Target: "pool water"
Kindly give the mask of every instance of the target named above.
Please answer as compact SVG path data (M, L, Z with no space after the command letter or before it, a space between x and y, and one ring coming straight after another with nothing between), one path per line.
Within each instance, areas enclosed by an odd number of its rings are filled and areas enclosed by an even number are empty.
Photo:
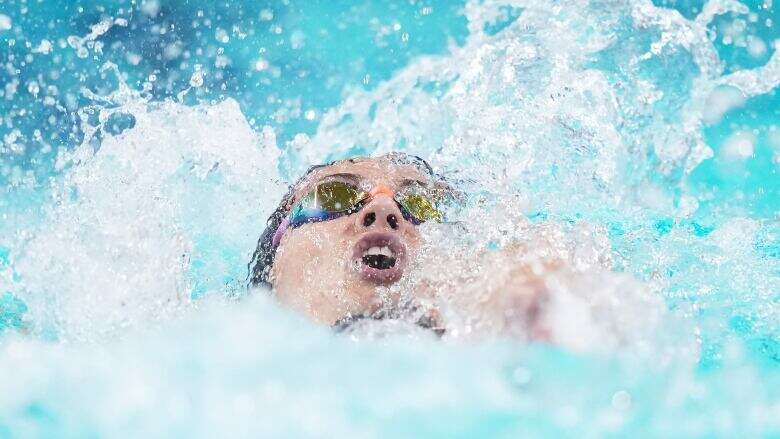
M9 0L0 5L0 282L0 437L278 436L437 437L530 436L771 437L780 435L780 37L778 8L772 1L435 1L343 2L307 1L207 2L124 1L58 2ZM464 189L475 205L495 207L463 213L484 231L486 246L502 246L512 234L514 214L562 225L578 266L585 269L608 259L614 271L630 275L663 300L670 320L639 354L605 349L596 340L584 353L503 339L473 343L441 342L423 334L396 334L373 341L340 336L279 308L267 295L246 292L247 263L267 218L289 182L312 164L357 154L378 154L396 150L420 155ZM646 312L611 277L579 287L584 296L614 291L613 307L629 316Z

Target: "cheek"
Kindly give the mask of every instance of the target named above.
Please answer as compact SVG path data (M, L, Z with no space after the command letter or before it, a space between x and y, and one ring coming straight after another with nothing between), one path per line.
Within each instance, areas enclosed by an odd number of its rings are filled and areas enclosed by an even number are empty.
M293 283L297 284L319 282L326 282L334 276L338 277L340 267L345 267L350 262L349 239L340 220L309 224L291 231L283 238L277 253L273 269L273 279L286 284Z
M404 241L408 252L410 257L415 257L422 245L422 238L419 232L416 228L410 228L408 232L404 234Z

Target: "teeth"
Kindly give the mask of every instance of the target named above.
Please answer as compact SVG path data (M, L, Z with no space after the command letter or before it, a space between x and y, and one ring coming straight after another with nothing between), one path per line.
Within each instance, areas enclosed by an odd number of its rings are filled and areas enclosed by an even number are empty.
M393 257L394 253L390 249L388 246L383 246L381 247L377 246L373 246L365 251L362 256L373 255L383 255L389 257Z

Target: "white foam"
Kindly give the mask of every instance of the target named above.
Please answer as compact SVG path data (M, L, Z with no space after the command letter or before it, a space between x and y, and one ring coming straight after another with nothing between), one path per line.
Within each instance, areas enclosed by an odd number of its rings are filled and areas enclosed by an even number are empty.
M209 251L238 252L242 260L248 260L268 209L281 190L277 183L275 165L278 154L271 130L258 137L248 125L236 102L229 100L214 106L187 107L171 102L153 105L125 95L123 106L102 112L100 119L105 121L113 114L132 113L136 126L115 137L105 137L96 153L90 140L57 162L68 169L64 179L54 186L51 205L45 210L46 220L34 233L14 265L20 278L19 293L29 305L31 317L41 329L53 329L61 336L71 338L92 338L109 334L125 326L135 327L175 313L188 306L194 285L190 274L193 262L202 265L200 277L242 275L246 266L225 267L222 259L208 257L199 241L206 240Z

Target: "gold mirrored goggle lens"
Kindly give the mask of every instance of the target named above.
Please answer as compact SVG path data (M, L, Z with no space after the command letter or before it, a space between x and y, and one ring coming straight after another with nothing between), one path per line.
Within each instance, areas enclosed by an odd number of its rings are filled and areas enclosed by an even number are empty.
M423 222L432 220L441 222L443 219L443 213L436 207L436 202L428 197L421 194L406 194L399 197L398 202L418 221Z
M359 202L365 198L364 192L349 184L337 181L332 181L319 184L313 193L314 197L311 207L324 210L330 212L340 212L349 210L355 207Z

